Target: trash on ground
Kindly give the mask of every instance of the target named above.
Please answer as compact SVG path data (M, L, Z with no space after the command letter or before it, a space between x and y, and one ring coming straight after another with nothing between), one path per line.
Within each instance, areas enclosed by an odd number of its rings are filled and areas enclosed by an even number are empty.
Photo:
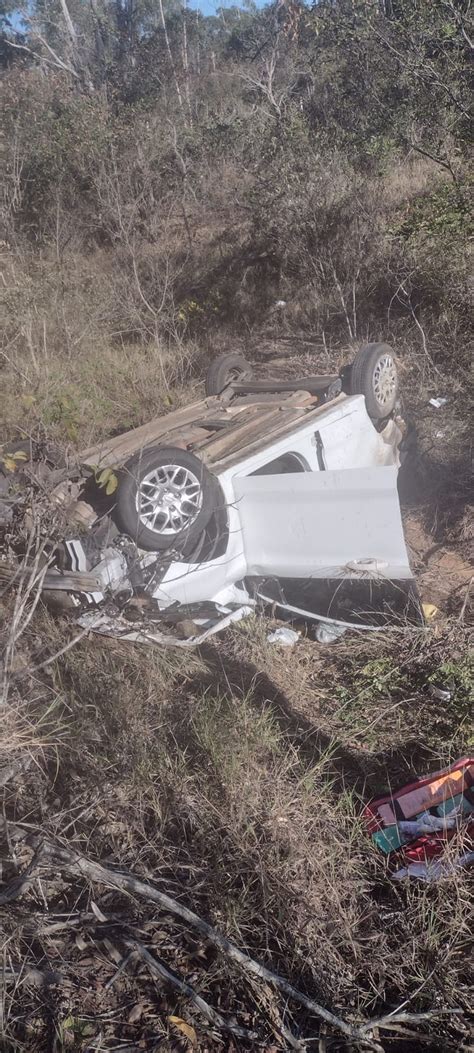
M334 642L347 632L347 626L342 625L320 622L315 629L315 639L322 644L329 644Z
M435 398L430 398L429 403L433 408L439 409L443 407L449 400L445 397L433 397Z
M452 696L452 690L448 688L438 686L433 684L434 685L430 685L430 693L432 697L438 700L447 702L451 700Z
M293 647L298 641L300 636L299 632L287 627L282 626L267 635L267 642L274 644L278 644L285 647Z
M454 876L458 870L474 864L474 851L470 851L458 856L453 859L441 860L434 860L424 863L411 863L407 866L399 869L392 874L392 879L399 881L406 878L414 878L429 883Z
M397 880L406 876L419 877L425 880L434 880L451 872L449 868L464 866L473 861L474 815L474 758L463 758L444 770L418 780L391 794L373 801L367 805L364 811L365 822L375 844L388 858L392 874ZM462 835L463 845L458 855L443 861L443 854L449 843L457 834ZM432 861L439 861L439 868L430 869Z
M431 620L439 613L439 609L436 605L429 603L422 603L422 609L424 617L427 621Z

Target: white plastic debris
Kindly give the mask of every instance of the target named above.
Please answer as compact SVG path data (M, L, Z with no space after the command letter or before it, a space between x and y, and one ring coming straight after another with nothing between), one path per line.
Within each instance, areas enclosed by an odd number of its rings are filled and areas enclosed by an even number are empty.
M429 403L430 405L437 409L442 408L447 402L449 400L445 397L437 397L429 399Z
M287 302L283 300L277 300L276 302L275 300L275 305L277 308L281 308L285 307Z
M452 829L456 827L459 810L457 807L447 816L435 816L426 811L420 814L416 820L403 820L398 822L399 831L404 835L415 838L443 830Z
M470 865L474 863L474 852L470 851L452 860L433 860L425 862L421 862L411 863L407 866L400 869L393 874L392 878L398 881L412 877L430 884L442 878L453 876L459 869Z
M300 634L296 631L287 627L282 626L267 635L268 642L281 645L281 646L290 647L295 645L298 641Z
M322 644L329 644L334 642L343 635L347 631L345 626L341 625L325 623L319 623L315 631L315 637L317 641Z
M442 688L435 685L431 685L430 692L432 697L438 700L447 702L451 700L452 696L452 691L446 688Z

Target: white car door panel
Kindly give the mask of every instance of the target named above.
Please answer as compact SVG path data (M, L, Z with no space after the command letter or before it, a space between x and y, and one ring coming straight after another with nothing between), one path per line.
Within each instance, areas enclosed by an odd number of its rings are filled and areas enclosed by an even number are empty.
M268 575L284 577L353 577L370 576L395 580L412 577L403 533L397 487L397 469L392 466L385 467L333 470L278 476L242 477L235 480L236 498L242 529L247 575Z

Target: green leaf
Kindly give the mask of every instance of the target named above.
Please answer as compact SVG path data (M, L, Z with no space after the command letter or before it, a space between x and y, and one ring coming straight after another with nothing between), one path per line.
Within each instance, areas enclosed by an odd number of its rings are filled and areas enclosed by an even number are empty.
M107 495L114 493L118 486L118 478L115 472L110 468L105 468L100 471L96 469L95 474L95 480L97 485L103 489L105 489Z

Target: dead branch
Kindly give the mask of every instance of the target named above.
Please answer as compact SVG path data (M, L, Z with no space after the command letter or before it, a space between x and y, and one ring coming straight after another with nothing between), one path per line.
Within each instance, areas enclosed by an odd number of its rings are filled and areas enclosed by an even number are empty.
M237 1037L256 1040L257 1033L233 1024L222 1016L214 1009L186 982L166 968L161 961L154 957L140 941L127 937L124 942L129 951L135 953L147 966L152 974L159 977L193 1002L207 1020L214 1026L232 1033Z
M77 634L65 645L52 655L35 666L31 666L21 670L21 675L34 675L39 671L47 667L73 648L82 638L90 633L90 629L86 627Z
M42 838L39 834L25 832L19 824L11 827L17 839L21 837L37 851L25 872L0 895L0 905L18 898L32 882L38 869L43 866L61 866L72 874L145 899L156 904L167 913L179 918L195 929L210 943L243 968L244 972L262 979L348 1037L354 1043L371 1049L376 1053L383 1053L383 1047L372 1037L377 1028L392 1030L395 1025L419 1023L445 1015L462 1015L462 1010L432 1010L424 1013L396 1012L364 1023L360 1026L351 1025L290 984L286 979L252 958L183 904L127 871L113 871L75 852ZM204 1014L216 1012L202 1000L202 1005L195 1000L201 998L185 982L172 974L136 940L127 937L124 942L128 949L140 955L150 968L195 1002ZM228 1022L220 1023L208 1015L210 1021L229 1030ZM232 1033L243 1035L241 1029Z
M68 65L55 54L55 61L52 61L41 55L29 47L9 40L8 45L13 48L29 53L37 60L51 66L59 68L69 73L77 79L79 75L73 68ZM48 50L52 50L48 45ZM43 43L42 39L40 42Z
M450 1015L463 1016L463 1009L443 1009L441 1010L432 1010L420 1013L402 1012L395 1012L374 1020L362 1025L361 1030L363 1032L371 1031L376 1028L380 1028L390 1030L397 1027L399 1024L410 1023L418 1023L434 1019L441 1016Z
M112 871L78 853L46 840L36 833L25 838L39 851L35 862L35 869L46 864L61 866L76 876L81 876L91 881L135 895L157 904L161 909L185 922L191 926L229 958L239 964L245 972L263 979L302 1006L356 1043L364 1045L377 1053L381 1053L381 1047L367 1033L372 1025L368 1024L366 1030L353 1026L323 1007L314 1000L290 984L286 979L252 958L188 908L176 900L126 871ZM6 889L0 902L10 902L22 893L21 883L16 881L14 889ZM33 862L28 868L30 880Z

